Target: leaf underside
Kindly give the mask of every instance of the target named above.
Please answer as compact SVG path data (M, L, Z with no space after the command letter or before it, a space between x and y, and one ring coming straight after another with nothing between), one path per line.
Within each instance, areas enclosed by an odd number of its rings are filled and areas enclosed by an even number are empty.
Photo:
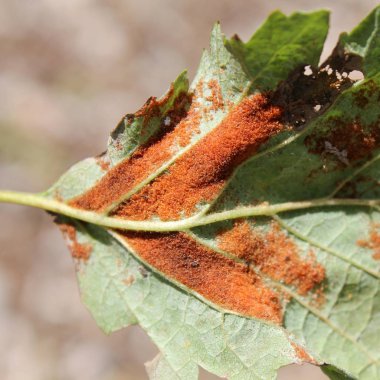
M213 28L210 49L204 52L196 77L190 87L185 73L181 73L161 99L151 97L137 113L126 115L111 134L105 154L79 162L43 195L80 210L89 211L118 220L151 221L157 232L117 230L62 216L56 218L74 258L83 301L101 328L109 333L135 323L143 327L160 350L160 355L146 366L151 379L198 379L198 365L217 375L231 379L274 379L279 368L287 364L308 362L323 366L324 372L333 379L380 379L380 349L378 335L380 319L379 273L380 255L380 32L380 7L376 9L350 34L342 34L330 57L318 67L319 59L328 29L328 12L284 14L275 11L247 43L236 36L229 40L224 37L218 24ZM169 232L158 232L169 221L179 221ZM286 211L266 212L270 207L287 204ZM306 208L295 205L319 201L318 205Z

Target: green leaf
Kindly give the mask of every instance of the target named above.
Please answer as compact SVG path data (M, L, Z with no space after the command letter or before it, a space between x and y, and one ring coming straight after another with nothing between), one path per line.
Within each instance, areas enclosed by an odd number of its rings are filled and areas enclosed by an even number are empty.
M307 64L317 66L323 46L328 30L328 25L329 13L326 11L321 11L310 13L295 13L288 17L278 10L270 15L266 22L258 29L248 42L244 43L236 36L227 42L228 48L241 58L250 76L254 82L254 88L262 91L274 89L281 80L285 80L291 71L303 64Z
M158 354L152 361L145 364L148 375L150 380L169 379L178 379L185 378L190 380L198 378L198 369L196 365L189 365L184 367L179 371L176 370L174 365L173 368L166 358L162 354Z
M191 295L177 287L173 287L161 274L148 269L116 240L99 228L91 225L82 226L78 230L77 240L82 244L90 244L92 248L91 257L86 263L78 262L78 274L83 300L92 312L99 326L108 333L135 322L135 318L165 355L150 371L152 378L178 379L188 379L197 378L197 365L201 365L208 370L222 376L228 375L230 379L259 378L272 378L279 367L297 361L294 349L286 331L270 324L264 324L255 320L220 312L198 298ZM270 363L260 358L270 358Z
M189 85L186 72L182 72L172 84L170 89L162 98L158 100L154 97L149 98L141 110L134 115L130 114L126 115L111 134L110 139L108 143L107 158L112 165L116 164L120 161L131 155L139 146L144 144L155 136L159 135L162 121L167 117L169 112L174 106L177 101L181 102L181 107L186 107L188 102L186 98L182 99L183 95L188 93Z
M347 51L358 55L365 58L365 62L363 66L363 70L368 78L369 77L378 74L378 64L380 57L380 28L379 24L380 18L380 6L378 6L368 15L366 19L349 34L342 34L341 39L345 46Z
M351 33L342 35L337 46L325 63L317 67L327 31L328 15L324 10L308 14L296 13L288 17L279 12L274 12L246 44L235 38L226 41L218 23L213 27L210 49L204 52L196 77L190 87L185 73L181 73L161 99L152 98L136 113L126 115L112 133L105 154L77 163L45 193L37 195L0 192L0 199L37 206L58 214L56 221L63 231L75 262L83 301L100 327L108 334L131 324L140 324L160 350L160 355L146 366L151 379L197 379L199 366L214 374L231 379L275 379L278 369L288 364L308 362L319 365L331 379L374 379L380 377L378 328L380 321L380 227L380 70L377 8ZM364 72L364 80L353 81L348 74L355 70Z

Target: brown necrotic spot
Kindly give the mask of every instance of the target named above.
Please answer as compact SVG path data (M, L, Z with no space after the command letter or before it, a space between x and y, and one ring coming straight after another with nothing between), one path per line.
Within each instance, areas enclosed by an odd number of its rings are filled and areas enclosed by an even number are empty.
M278 105L284 110L282 119L285 124L291 125L294 129L299 130L303 129L309 121L317 117L328 109L339 95L343 91L351 86L354 82L346 73L361 66L361 61L360 57L347 54L344 48L338 44L329 58L318 68L310 66L300 66L290 73L287 79L279 84L272 97L273 104Z
M130 219L148 219L158 215L162 220L177 219L184 213L187 217L196 211L196 206L202 202L210 202L222 188L233 171L238 165L257 151L259 147L284 127L279 121L281 110L277 107L272 106L267 98L263 95L257 95L245 99L236 107L230 111L229 115L212 131L173 164L166 173L147 186L116 210L115 215Z
M167 234L122 232L118 232L138 254L141 258L167 276L177 281L196 292L220 307L243 315L262 319L279 324L282 319L282 309L279 294L265 285L258 275L251 271L245 266L219 254L212 250L198 243L184 233L171 233Z
M347 165L359 160L369 157L374 149L377 149L380 145L380 123L376 123L368 126L364 126L358 121L348 122L338 118L330 118L328 122L329 127L324 134L317 131L311 134L305 138L304 142L310 153L317 154L327 157L328 156L336 161Z
M89 244L82 244L77 241L77 235L75 227L69 224L64 224L62 222L59 226L60 230L68 241L68 246L70 251L73 258L78 260L87 261L90 257L92 250L92 246Z
M375 81L371 79L372 80L367 80L364 86L355 92L354 99L354 103L359 107L364 109L365 108L373 102L378 102L380 101L380 97L379 88Z
M295 287L300 295L305 295L318 285L322 283L325 277L325 271L323 267L316 262L312 254L310 253L310 258L304 259L300 257L298 248L292 239L285 234L276 223L272 223L271 228L265 232L252 229L247 222L236 222L232 229L221 232L218 237L218 244L221 249L225 251L233 254L242 259L259 271L273 279Z

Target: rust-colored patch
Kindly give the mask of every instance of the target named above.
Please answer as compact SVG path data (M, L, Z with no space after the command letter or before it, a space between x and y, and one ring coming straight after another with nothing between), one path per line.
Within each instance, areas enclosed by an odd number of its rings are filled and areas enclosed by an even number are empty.
M100 167L103 171L108 171L110 167L110 162L104 154L103 155L96 157L96 162Z
M358 121L354 121L350 123L332 117L330 120L331 125L329 131L320 135L316 132L311 134L305 138L305 143L310 153L323 155L324 156L329 155L329 157L335 156L335 161L340 162L346 165L356 161L370 156L371 152L380 146L380 122L369 126L364 126Z
M306 260L302 259L299 255L297 246L292 240L283 233L277 223L272 223L271 228L268 232L258 232L253 230L248 223L239 221L235 223L234 227L229 230L221 232L218 238L219 246L222 250L231 253L244 260L255 268L277 281L296 287L299 294L304 295L321 283L325 277L325 271L323 267L315 261L311 254L310 259Z
M281 108L272 106L266 96L259 94L245 99L231 111L221 124L207 135L188 152L183 155L177 162L170 167L169 172L161 176L132 197L129 201L123 204L113 214L123 218L143 220L158 216L163 220L178 219L183 212L188 216L192 214L199 203L211 201L222 188L234 169L242 162L257 151L257 149L271 137L283 129L283 125L278 121L281 115Z
M374 223L371 225L369 237L367 240L359 240L357 241L357 245L364 248L372 249L373 253L372 257L376 260L380 260L380 224L378 223Z
M179 124L179 126L176 131L174 142L176 144L180 147L184 147L188 145L193 135L198 134L202 115L200 109L200 105L196 98L194 97L190 107L187 112L187 116L183 120L183 122ZM199 89L200 83L197 88Z
M211 95L208 97L206 97L206 100L210 101L212 104L210 108L211 110L216 111L217 111L224 108L224 102L222 94L221 89L217 80L213 79L208 82L208 87L211 91Z
M118 231L138 253L140 257L166 275L198 293L220 307L245 315L270 321L276 323L280 323L282 319L282 311L279 294L265 286L260 277L243 265L235 262L198 243L184 233L171 233L165 234L124 232Z
M312 296L311 304L315 307L318 308L320 308L325 304L326 300L326 296L324 292L326 286L322 285L318 287L317 287L313 293Z
M291 342L291 344L298 359L299 359L301 363L305 362L313 364L317 364L316 360L307 353L303 347L299 345L294 342Z
M188 215L194 212L195 208L200 202L211 200L222 188L236 166L256 152L263 143L284 128L280 121L281 109L273 106L265 95L257 95L245 99L229 113L225 120L171 166L167 172L145 187L114 211L113 215L133 219L148 219L156 215L165 220L179 218L183 212ZM201 245L185 234L177 232L168 234L120 232L141 258L170 278L197 292L213 303L223 308L237 313L278 323L282 320L282 295L266 285L259 275L245 265L237 262ZM166 161L181 144L187 144L192 134L197 132L202 115L195 96L185 117L180 119L173 130L164 134L160 139L141 148L129 159L112 168L93 188L83 195L71 201L72 206L93 210L103 210L116 201ZM210 106L216 108L224 106L218 88L212 82L207 84L215 99ZM196 89L200 93L204 90L203 83ZM170 117L166 124L175 119Z
M92 250L92 246L89 244L82 244L77 241L77 236L75 228L71 225L67 224L58 224L59 227L64 236L68 239L69 242L68 246L72 256L74 259L81 260L86 262L90 257Z
M84 194L77 197L70 201L70 205L88 210L101 211L114 202L118 200L151 173L158 169L161 165L171 157L179 145L187 143L193 132L198 130L200 119L198 105L193 96L189 110L185 107L190 98L186 95L178 98L172 110L167 113L167 117L163 122L164 126L161 133L158 134L146 144L138 149L134 153L130 158L123 161L111 169L97 184Z
M193 96L186 93L181 93L177 98L174 103L172 108L167 112L161 123L160 130L156 132L154 136L149 139L145 146L152 145L163 138L167 134L173 131L182 121L188 123L189 120L192 120L194 127L196 124L194 118L197 116L194 112L194 108L196 107L197 103ZM186 134L186 132L178 130L178 134L182 136Z

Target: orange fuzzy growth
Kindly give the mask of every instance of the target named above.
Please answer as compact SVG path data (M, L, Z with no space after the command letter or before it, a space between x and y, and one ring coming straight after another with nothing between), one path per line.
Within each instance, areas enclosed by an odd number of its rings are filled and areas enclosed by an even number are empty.
M211 96L205 98L212 103L210 109L214 111L217 111L224 108L224 102L220 87L218 83L215 79L208 81L208 87L211 92Z
M200 119L198 104L193 97L188 108L189 95L185 94L179 97L172 110L168 111L167 115L170 125L163 125L160 133L150 139L147 143L136 150L131 157L123 161L114 167L110 169L106 175L100 179L98 183L85 193L77 197L70 201L70 205L88 210L97 211L102 211L125 195L129 191L168 160L170 159L179 145L186 145L190 139L193 133L197 133L199 127ZM138 116L144 112L140 110L135 116Z
M282 232L277 224L272 224L271 229L267 232L258 232L253 230L247 222L237 222L232 229L221 232L218 238L220 248L239 257L273 279L296 287L299 294L305 295L317 285L321 283L325 277L325 269L313 259L304 260L299 256L296 244Z
M233 108L221 124L207 135L188 152L181 157L170 167L169 171L144 188L116 210L114 215L125 218L142 220L158 216L163 220L178 219L183 212L188 216L195 212L197 205L201 202L207 202L213 199L222 188L234 169L241 163L257 151L259 147L271 137L284 128L279 120L281 116L281 110L277 107L272 106L269 101L264 95L260 94L245 99L237 106Z
M358 240L357 243L360 247L371 249L373 250L373 254L372 257L376 260L380 260L380 224L376 223L375 223L371 225L371 227L370 232L368 240Z
M119 232L138 255L144 260L169 277L179 282L203 296L213 303L223 308L241 314L270 321L276 323L280 323L282 319L282 311L279 296L276 292L268 288L256 274L250 271L243 265L221 255L210 249L199 244L184 233L171 233L170 234Z
M77 241L77 237L75 228L68 224L59 224L59 227L64 236L68 239L69 243L68 246L71 254L73 258L78 260L87 261L90 257L92 250L91 245L87 244L82 244Z
M300 363L304 363L305 362L313 364L317 364L316 360L307 353L303 347L293 342L291 343L297 357L299 359Z

